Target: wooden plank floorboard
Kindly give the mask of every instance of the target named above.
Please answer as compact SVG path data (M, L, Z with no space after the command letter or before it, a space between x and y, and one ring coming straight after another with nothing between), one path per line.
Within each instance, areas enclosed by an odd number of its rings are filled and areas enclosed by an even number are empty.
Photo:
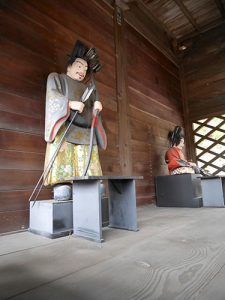
M0 237L0 267L4 275L0 282L0 299L32 299L101 300L126 300L130 299L135 300L221 300L225 300L225 287L224 283L225 269L225 209L221 208L157 208L152 205L138 208L138 222L140 231L134 232L112 229L104 230L105 243L99 244L78 238L66 237L52 241L26 232L14 235Z

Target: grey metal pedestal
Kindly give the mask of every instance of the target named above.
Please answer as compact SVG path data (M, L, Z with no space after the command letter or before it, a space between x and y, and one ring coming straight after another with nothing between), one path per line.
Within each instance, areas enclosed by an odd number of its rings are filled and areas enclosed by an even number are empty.
M102 234L102 224L101 201L101 195L100 184L101 180L108 180L109 194L109 227L113 227L121 229L136 231L138 231L136 213L136 202L135 179L142 179L142 177L120 176L86 176L82 177L68 178L73 181L73 221L74 235L90 239L101 243L104 240Z
M207 177L201 177L202 192L203 204L204 207L225 207L225 176L209 176Z
M137 226L136 215L136 198L135 179L118 179L114 180L112 179L108 179L109 187L109 226L111 227L129 230L136 231L138 230Z
M45 200L40 201L34 201L30 202L30 218L29 231L33 233L37 234L51 238L56 238L68 235L72 232L73 228L72 205L72 200L63 201Z
M73 181L73 213L74 227L73 234L94 240L99 242L103 241L102 236L102 225L101 227L102 222L101 203L100 184L99 180L83 180L78 181Z

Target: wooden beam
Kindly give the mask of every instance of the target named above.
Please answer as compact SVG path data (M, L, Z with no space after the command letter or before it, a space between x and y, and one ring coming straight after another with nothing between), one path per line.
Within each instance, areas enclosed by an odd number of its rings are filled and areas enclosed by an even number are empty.
M115 0L116 7L117 5L121 10L125 11L130 9L130 8L126 1L124 0Z
M129 5L131 9L124 12L124 18L128 24L132 27L147 40L153 45L161 52L171 61L177 66L178 66L177 58L176 57L172 50L171 51L172 46L169 40L165 31L153 18L150 18L150 12L146 12L148 9L141 9L138 2L133 2Z
M185 81L185 77L183 65L181 65L180 69L181 89L182 99L183 111L184 119L185 139L186 145L187 159L190 160L196 161L195 147L194 142L194 135L192 127L192 123L189 118L188 96L187 87Z
M118 111L119 133L119 155L121 170L121 175L132 175L132 166L131 143L131 138L129 122L128 113L129 104L127 96L127 63L126 59L127 57L125 44L124 31L124 23L123 12L120 7L115 5L114 14L115 37L116 61L117 92Z
M178 5L180 9L183 13L185 16L193 26L196 29L194 30L200 31L199 27L194 19L186 7L183 3L183 1L179 0L174 0L174 2Z
M142 10L146 13L149 18L149 19L153 21L156 27L160 28L161 31L166 33L169 40L170 39L176 39L176 37L173 33L168 30L167 26L166 26L157 18L154 15L151 11L149 7L146 2L144 4L143 0L136 0L137 3L141 10Z
M147 5L141 0L102 0L108 3L108 5L112 5L113 1L124 13L124 18L128 24L132 27L147 40L153 45L178 67L178 61L176 56L174 52L174 42L176 38L172 33L168 31L167 27L156 18L151 12Z
M221 0L215 0L215 2L217 6L217 7L219 10L223 19L225 20L225 11L223 3Z
M184 42L186 40L192 39L200 35L201 34L208 32L208 31L220 26L224 24L225 22L225 20L223 20L220 18L221 19L214 20L214 21L210 23L205 26L201 27L199 32L194 32L186 35L178 39L177 42L178 44Z
M161 30L161 31L166 33L169 44L170 49L172 49L174 54L176 55L176 64L178 61L177 56L177 52L179 55L178 48L177 38L173 33L173 32L168 30L167 26L162 22L161 22L159 18L156 18L148 5L151 2L155 0L145 0L147 1L141 0L136 0L136 3L137 1L139 7L146 13L150 20L151 20L154 22L155 26L159 27ZM164 37L165 39L165 34Z
M148 4L154 1L155 0L144 0L144 3L147 4Z
M207 113L201 113L201 115L195 116L191 115L190 117L190 121L193 122L195 122L200 119L209 118L216 117L218 116L218 112L211 112ZM221 115L225 114L225 109L223 109L223 106L220 111Z
M111 7L113 7L115 2L115 0L99 0L104 2Z
M113 16L113 2L115 1L111 0L93 0L93 2L94 2L96 6L100 7L107 15Z

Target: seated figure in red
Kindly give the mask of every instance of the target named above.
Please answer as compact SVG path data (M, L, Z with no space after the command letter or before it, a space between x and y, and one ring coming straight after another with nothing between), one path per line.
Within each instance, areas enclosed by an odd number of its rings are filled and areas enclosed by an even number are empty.
M168 166L169 173L172 175L176 174L193 173L199 173L198 167L197 167L195 163L187 161L182 151L182 150L184 146L184 135L181 127L177 126L176 126L174 130L169 132L168 137L171 146L170 147L167 151L165 155L165 159Z

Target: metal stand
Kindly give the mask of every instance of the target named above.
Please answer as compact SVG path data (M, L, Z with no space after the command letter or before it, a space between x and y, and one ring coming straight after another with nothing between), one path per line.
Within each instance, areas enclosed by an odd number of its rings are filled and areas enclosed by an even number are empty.
M102 215L100 181L103 180L108 180L109 192L109 227L111 227L135 231L138 231L136 213L136 202L135 179L142 179L142 177L108 176L86 176L82 177L69 178L70 181L73 181L73 221L74 235L82 237L99 242L103 242L104 240L102 234Z
M132 179L126 179L110 180L109 178L109 227L113 227L116 228L129 230L136 231L138 230L137 226L136 215L136 198L135 181Z
M72 203L72 200L63 201L47 200L43 200L41 201L36 201L36 205L33 205L33 201L30 202L30 218L29 231L36 234L44 236L50 238L56 238L68 235L72 233L73 229Z
M225 207L225 176L209 176L205 177L201 177L202 192L203 202L203 206L206 207Z
M74 229L73 234L84 237L99 242L103 242L102 233L102 222L101 205L100 182L99 180L88 180L84 181L77 181L73 182L73 215Z
M158 176L155 178L156 190L156 202L157 206L164 207L202 207L202 198L201 183L200 178L198 174L180 174L178 175L174 175Z

